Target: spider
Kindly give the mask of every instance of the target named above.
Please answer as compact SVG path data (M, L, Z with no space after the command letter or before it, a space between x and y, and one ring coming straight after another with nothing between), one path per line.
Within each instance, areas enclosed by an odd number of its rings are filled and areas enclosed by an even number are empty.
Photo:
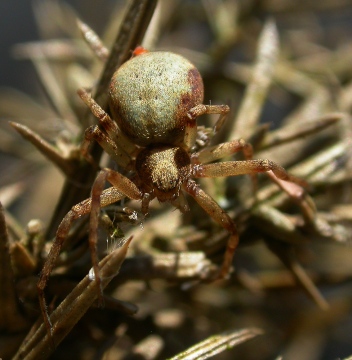
M112 157L121 168L134 174L130 178L117 171L107 168L101 169L92 187L91 197L72 207L59 225L56 236L40 276L38 284L39 299L47 328L51 328L44 295L44 290L56 260L70 229L72 222L83 215L90 213L90 228L89 243L96 282L101 294L97 255L96 250L98 219L101 208L121 200L125 197L141 201L142 213L147 214L150 201L155 198L162 202L169 202L182 212L189 210L184 194L190 194L212 219L229 232L229 237L222 265L217 276L223 279L229 272L233 257L239 238L235 223L213 198L204 192L194 179L206 177L224 177L248 174L253 176L258 173L271 171L280 179L301 184L300 180L290 175L279 165L269 160L252 160L252 146L242 139L205 147L196 153L192 150L197 138L197 118L204 114L218 114L219 116L214 128L216 132L221 126L230 110L227 105L202 105L204 92L202 78L196 67L182 56L169 52L149 52L142 48L137 48L133 53L133 57L119 68L113 75L109 90L109 101L112 116L105 112L83 88L77 92L99 121L99 125L93 125L86 130L82 148L83 155L89 159L88 151L90 144L95 140ZM213 162L240 151L244 152L245 160L237 161ZM111 183L111 187L104 189L106 182Z

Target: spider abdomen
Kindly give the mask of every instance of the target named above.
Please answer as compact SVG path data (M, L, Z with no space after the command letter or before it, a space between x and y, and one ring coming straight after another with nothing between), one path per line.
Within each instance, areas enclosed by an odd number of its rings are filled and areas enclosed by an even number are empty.
M110 106L114 117L123 133L136 144L142 146L159 143L166 143L172 145L182 145L184 138L186 126L190 120L187 114L190 109L202 103L204 94L202 78L195 66L182 56L168 52L147 52L133 58L120 67L115 73L111 81L109 93L110 97Z

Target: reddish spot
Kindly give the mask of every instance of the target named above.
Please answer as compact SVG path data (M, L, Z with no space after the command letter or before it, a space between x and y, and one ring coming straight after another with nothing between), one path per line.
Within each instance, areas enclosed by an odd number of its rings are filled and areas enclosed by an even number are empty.
M191 96L188 95L190 94L184 94L186 95L182 95L181 98L182 105L185 107L188 107L192 100Z
M149 52L148 50L141 46L137 46L132 53L132 57L135 57L146 53Z
M188 71L188 81L191 87L192 97L193 102L194 101L195 105L200 104L203 102L204 92L204 87L203 82L201 76L199 72L196 68L193 68Z
M183 131L186 125L187 126L196 126L196 122L195 119L189 119L189 118L187 114L190 109L196 105L192 96L192 94L188 93L181 93L180 95L180 99L175 115L175 121L176 119L178 126L177 124L178 129L182 130Z
M183 93L181 95L179 107L179 112L183 115L188 112L191 108L195 106L196 104L194 101L192 94L188 93Z
M188 72L187 80L190 86L190 91L186 93L180 93L180 100L176 114L176 117L180 126L194 127L197 126L196 119L190 119L187 114L189 110L198 105L202 103L204 91L202 78L199 72L196 68L191 68Z

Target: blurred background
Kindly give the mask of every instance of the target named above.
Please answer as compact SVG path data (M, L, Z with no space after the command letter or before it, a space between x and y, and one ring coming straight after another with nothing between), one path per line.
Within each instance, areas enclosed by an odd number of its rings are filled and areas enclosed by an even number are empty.
M249 179L213 180L201 184L237 221L241 234L241 243L235 262L236 272L229 281L214 286L203 284L184 290L184 279L128 279L127 269L122 271L123 285L116 282L109 292L120 299L139 305L140 310L134 318L109 309L90 311L52 358L83 359L140 359L135 347L151 334L158 336L154 344L162 344L153 359L169 358L213 334L228 330L255 327L263 329L265 334L215 357L221 359L348 359L352 354L352 265L351 234L352 222L351 189L352 32L352 1L344 0L297 1L293 0L228 0L180 1L163 1L153 32L147 34L144 44L148 48L174 51L182 54L196 64L203 76L205 85L205 103L230 104L232 111L224 131L254 142L257 157L271 158L312 184L311 195L319 209L312 224L307 224L301 209L276 193L265 195L264 190L273 186L264 178L259 181L264 207L252 208L247 205L251 188ZM113 41L127 1L78 0L74 1L42 0L32 1L2 1L0 8L0 117L0 152L1 156L0 199L7 211L23 229L31 219L40 219L45 228L51 220L63 186L64 176L29 143L19 136L7 123L10 119L28 126L56 147L68 152L80 143L82 125L79 120L85 109L75 92L80 87L94 87L103 67L83 42L75 22L76 15L99 34L108 48ZM133 254L148 254L147 246L162 252L203 250L216 264L221 260L227 236L190 202L192 212L185 218L167 206L153 205L154 217L144 223L143 231L132 226L136 247ZM265 99L259 106L258 123L244 135L233 130L251 82L251 73L256 63L261 34L269 18L276 23L280 44L270 90L265 91ZM310 122L320 123L326 116L340 119L336 124L293 138L293 133ZM295 228L292 233L275 223L275 219L286 220ZM275 144L280 135L291 139L286 144ZM216 140L226 142L226 134L221 133ZM292 262L286 252L286 247L294 253ZM68 265L67 277L76 279ZM87 266L75 276L84 276ZM305 275L314 283L304 284ZM211 118L203 121L205 125L214 122ZM298 281L300 271L306 274ZM260 127L269 123L269 129Z

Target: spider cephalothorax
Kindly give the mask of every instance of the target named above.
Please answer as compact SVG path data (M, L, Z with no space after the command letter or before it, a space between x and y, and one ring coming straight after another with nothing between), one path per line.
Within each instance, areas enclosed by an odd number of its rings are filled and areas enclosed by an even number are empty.
M136 159L136 170L140 180L140 187L144 193L150 193L156 197L161 202L174 200L179 196L181 185L187 181L191 174L190 158L187 152L181 147L162 145L157 144L157 145L147 147L140 152Z

